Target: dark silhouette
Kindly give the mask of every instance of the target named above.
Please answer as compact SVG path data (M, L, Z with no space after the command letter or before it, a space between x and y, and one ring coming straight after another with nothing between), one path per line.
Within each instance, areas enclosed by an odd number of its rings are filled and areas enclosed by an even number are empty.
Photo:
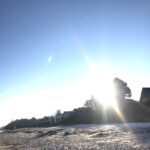
M55 116L54 117L54 121L56 125L61 123L62 119L62 115L61 110L57 110Z
M116 94L116 99L119 100L123 100L127 98L130 98L132 94L130 89L127 85L127 83L122 80L118 78L114 78L114 81L113 79Z
M150 88L142 88L141 96L140 99L140 103L146 106L150 106Z
M2 129L5 129L10 130L18 128L33 127L47 127L59 125L66 125L79 124L100 123L114 123L135 122L149 122L150 120L150 111L149 107L144 106L150 104L150 88L143 88L141 96L140 103L129 98L131 95L131 91L130 89L125 82L118 78L115 78L113 81L115 86L118 108L117 110L114 108L110 106L106 108L96 99L92 95L91 99L85 101L85 103L83 107L77 108L71 111L66 111L62 114L60 110L57 110L54 116L40 118L40 119L33 118L31 119L24 119L16 120L11 122ZM122 99L126 99L125 101Z
M84 107L93 109L94 111L96 108L97 103L96 100L92 94L91 99L85 101Z
M52 116L48 117L44 117L39 119L34 118L28 119L20 119L20 120L18 119L9 123L9 124L4 127L4 129L9 130L20 128L31 127L48 127L53 126L55 125L54 121L54 117Z

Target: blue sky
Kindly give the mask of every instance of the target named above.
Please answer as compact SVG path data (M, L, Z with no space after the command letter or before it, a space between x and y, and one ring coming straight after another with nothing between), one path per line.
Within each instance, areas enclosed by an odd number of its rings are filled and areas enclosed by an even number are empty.
M0 3L0 81L0 100L1 114L7 114L0 117L4 124L12 119L24 117L41 117L44 115L49 115L54 113L56 109L69 110L83 105L85 100L94 92L90 89L86 90L82 84L89 81L83 81L88 73L89 65L87 58L95 64L100 67L103 62L113 70L114 75L126 81L130 86L133 93L133 98L138 100L142 86L150 86L149 78L150 74L150 64L149 60L150 54L150 47L149 43L150 37L150 4L149 0L128 0L124 1L116 0L29 0L1 0ZM31 109L25 108L31 105ZM104 78L101 74L99 78Z

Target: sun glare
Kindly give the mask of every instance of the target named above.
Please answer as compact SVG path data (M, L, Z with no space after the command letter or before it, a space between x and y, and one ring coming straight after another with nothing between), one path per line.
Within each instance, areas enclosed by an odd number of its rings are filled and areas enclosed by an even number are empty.
M104 107L104 108L111 107L112 107L117 110L117 104L115 98L114 90L112 81L114 77L114 74L111 67L106 64L97 65L93 63L90 62L89 65L89 69L87 77L86 81L87 80L92 92L92 93L95 97Z

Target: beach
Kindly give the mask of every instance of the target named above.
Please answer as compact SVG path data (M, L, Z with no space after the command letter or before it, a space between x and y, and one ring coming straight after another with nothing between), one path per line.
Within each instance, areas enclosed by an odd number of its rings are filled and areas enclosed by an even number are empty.
M132 149L139 150L143 150L150 149L150 123L136 123L132 124L126 124L98 125L83 125L67 126L63 126L44 128L28 128L18 129L7 131L0 133L0 149L3 150L87 150L85 149L91 150L95 149L96 150L100 149L105 150L123 150L121 149L127 150Z

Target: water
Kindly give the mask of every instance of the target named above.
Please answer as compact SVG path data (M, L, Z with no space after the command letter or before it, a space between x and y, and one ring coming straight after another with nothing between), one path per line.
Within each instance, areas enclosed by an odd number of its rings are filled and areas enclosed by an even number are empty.
M131 123L117 124L83 124L70 126L66 126L63 128L99 128L104 129L119 128L128 128L132 129L141 128L150 128L150 122L146 123Z
M0 133L4 132L5 131L0 129Z

